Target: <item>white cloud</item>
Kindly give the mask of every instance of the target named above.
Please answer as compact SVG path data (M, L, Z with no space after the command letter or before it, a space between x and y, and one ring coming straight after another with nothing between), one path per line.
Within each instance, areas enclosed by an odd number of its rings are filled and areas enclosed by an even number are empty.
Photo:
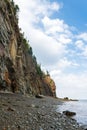
M53 37L59 42L63 43L64 44L71 43L72 39L71 41L72 33L70 32L70 28L66 23L65 25L64 21L57 18L58 19L52 19L46 16L46 18L45 16L42 20L43 26L44 24L45 33L52 36Z
M68 67L76 66L77 68L78 64L73 62L74 61L69 61L65 56L64 58L59 60L58 64L58 68L63 69L67 68Z
M64 55L65 52L66 54L65 50L65 46L64 46L60 43L59 43L54 39L50 36L47 35L43 32L37 29L32 29L32 32L30 34L30 40L32 44L32 46L35 52L38 56L41 60L42 59L41 61L45 60L44 61L44 62L49 63L49 62L51 63L52 61L56 61L56 63L59 58L60 57Z
M81 40L79 40L75 42L75 44L79 49L83 50L84 46L84 42Z
M87 41L87 33L85 32L80 34L76 37L79 39L83 39L81 40Z
M60 76L59 83L60 81L62 85L68 87L67 86L69 87L80 88L87 88L87 84L86 80L87 82L86 76L87 78L87 74L83 75L85 74L81 75L76 74L78 75L74 74L66 74L62 75L62 79ZM67 82L66 86L65 84L63 83L66 83ZM63 84L64 84L65 85L63 85Z
M76 98L80 99L78 98L82 99L80 98L85 99L83 98L87 96L83 94L87 92L87 81L86 83L87 79L87 73L81 74L71 74L73 73L69 74L65 73L67 74L62 73L64 72L60 73L59 74L59 70L57 74L56 70L54 74L53 71L51 74L53 74L52 77L54 78L55 82L58 86L57 87L57 96L60 97L64 97L68 96L70 98Z
M54 10L58 11L63 5L64 4L59 4L55 2L52 2L54 3L50 5L52 6L49 5L52 10Z
M72 38L71 40L70 35L66 34L60 34L58 38L57 38L61 43L66 44L71 44L72 42Z
M59 19L50 19L50 18L46 16L46 18L45 16L42 20L42 22L46 30L48 30L48 33L53 33L60 32L64 32L66 28L67 30L68 28L68 26L64 24L64 21Z
M57 76L61 74L61 70L56 69L58 70L55 69L50 72L51 76L54 76L52 77L56 76L55 77Z
M84 51L83 49L82 55L87 58L87 46L85 46Z
M52 2L45 0L36 0L38 1L34 0L25 0L24 2L20 0L13 0L19 5L21 13L20 11L20 17L22 18L26 16L27 17L23 20L27 20L31 22L32 25L32 22L36 22L37 23L40 19L41 21L41 18L45 16L49 16L52 15L53 12L56 11L58 12L61 7L62 7L61 4L56 3L58 2L54 2L50 3ZM21 21L19 22L23 22L25 21Z
M87 46L85 42L81 40L77 40L75 43L76 47L80 50L82 51L80 52L79 56L83 56L83 58L87 58Z

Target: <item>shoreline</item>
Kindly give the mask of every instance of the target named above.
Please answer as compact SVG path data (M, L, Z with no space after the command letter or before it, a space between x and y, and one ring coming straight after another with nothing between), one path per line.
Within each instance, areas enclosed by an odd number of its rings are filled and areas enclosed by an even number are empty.
M59 99L50 97L46 97L44 96L43 98L29 97L19 94L4 93L0 93L0 130L86 130L80 126L79 125L76 121L77 120L68 117L63 114L59 113L61 112L56 112L56 109L58 109L58 104L59 106L63 104L63 103L64 102Z

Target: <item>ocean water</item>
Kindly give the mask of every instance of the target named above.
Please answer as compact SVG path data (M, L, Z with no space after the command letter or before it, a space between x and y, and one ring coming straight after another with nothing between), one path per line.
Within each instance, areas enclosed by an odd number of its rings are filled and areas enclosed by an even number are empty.
M76 112L76 115L72 117L77 120L77 122L81 125L87 126L87 100L80 100L78 101L72 101L64 102L63 105L58 106L58 107L57 111L62 112L66 110L73 111L71 112Z

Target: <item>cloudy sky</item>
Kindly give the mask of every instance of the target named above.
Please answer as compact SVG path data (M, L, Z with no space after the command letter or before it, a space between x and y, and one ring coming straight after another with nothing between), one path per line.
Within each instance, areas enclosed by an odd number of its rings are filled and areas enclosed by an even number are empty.
M87 6L87 0L36 0L14 0L16 4L18 4L20 8L19 17L19 25L22 29L25 34L25 37L30 41L30 45L32 46L34 54L36 55L39 64L41 64L43 70L48 70L50 73L56 84L57 90L57 96L60 97L64 97L68 96L70 98L87 99L87 16L86 18L87 13L87 9L86 4Z

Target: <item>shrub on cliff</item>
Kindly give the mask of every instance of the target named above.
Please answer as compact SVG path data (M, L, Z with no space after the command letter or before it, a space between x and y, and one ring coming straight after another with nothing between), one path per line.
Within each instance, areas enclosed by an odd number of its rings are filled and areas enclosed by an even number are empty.
M30 45L28 40L24 37L24 33L21 33L21 36L22 42L30 55L33 55L32 47Z
M11 3L13 8L14 14L18 20L18 18L19 6L15 4L13 0L11 0Z
M28 48L30 47L27 40L23 37L22 36L23 42L24 46L25 44L26 49L30 49Z
M28 53L31 55L33 55L32 47L29 47Z
M43 74L43 70L42 72L41 67L38 63L36 66L37 75L38 74L42 79Z

